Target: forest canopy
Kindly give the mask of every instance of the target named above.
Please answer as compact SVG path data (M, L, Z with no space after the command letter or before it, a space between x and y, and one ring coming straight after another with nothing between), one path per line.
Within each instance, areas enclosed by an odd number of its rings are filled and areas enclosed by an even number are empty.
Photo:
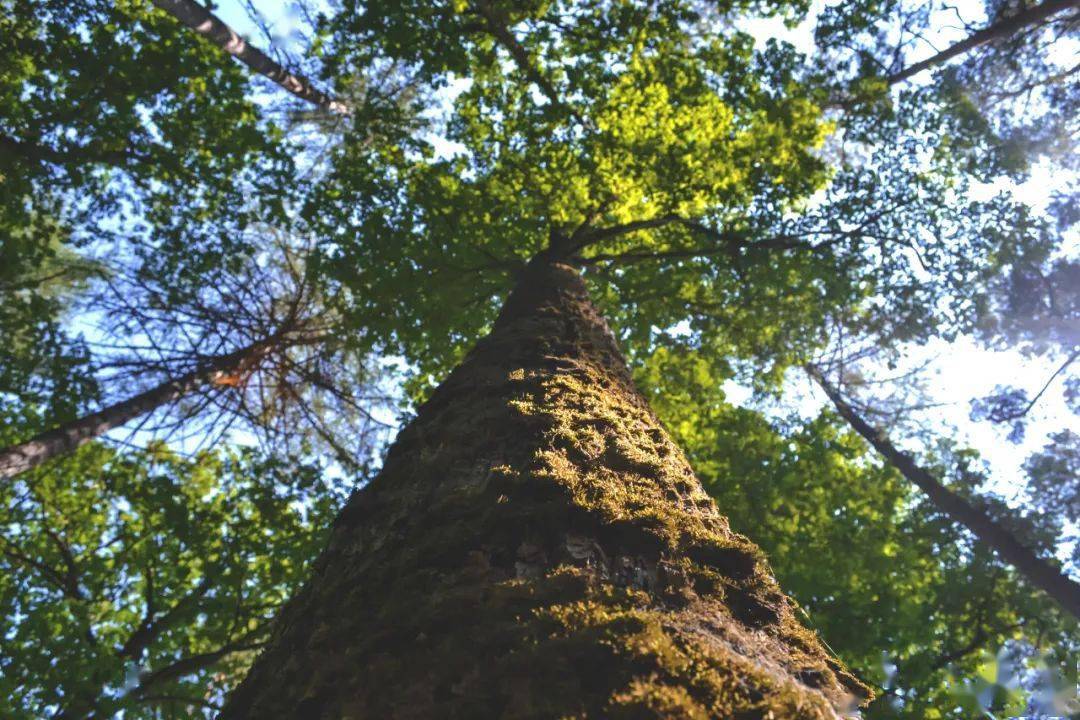
M613 335L637 389L732 529L760 547L797 617L870 696L864 718L1076 717L1080 608L1080 375L1080 248L1077 231L1080 5L1074 0L838 0L834 2L396 0L227 0L0 0L0 493L7 516L0 525L0 715L17 718L216 717L262 650L273 656L281 610L324 567L318 559L385 464L393 438L446 400L437 388L508 315L507 296L544 261L575 270ZM676 695L641 700L642 717L675 717Z

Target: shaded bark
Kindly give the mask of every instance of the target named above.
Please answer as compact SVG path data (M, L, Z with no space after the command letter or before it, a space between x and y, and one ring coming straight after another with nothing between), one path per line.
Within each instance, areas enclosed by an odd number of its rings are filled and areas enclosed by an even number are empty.
M1010 531L970 503L965 498L946 487L931 473L917 463L912 456L898 449L883 432L870 426L826 379L816 368L808 367L808 372L826 393L840 414L854 429L911 482L919 488L951 519L968 529L975 537L997 553L1006 562L1010 564L1034 586L1044 591L1074 617L1080 618L1080 584L1073 581L1051 562L1038 556L1014 537Z
M260 50L248 43L215 15L194 0L152 0L155 6L172 15L184 24L242 62L254 71L266 77L293 95L326 110L340 114L349 114L348 107L315 87L310 80L287 70Z
M928 58L889 76L886 81L891 85L904 81L928 69L939 66L956 57L988 43L1006 38L1023 29L1041 22L1062 11L1080 7L1080 0L1048 0L1041 4L1028 8L979 30L960 41Z
M222 718L300 717L311 718L663 717L836 718L870 693L826 652L818 638L796 622L794 604L782 594L758 548L732 530L631 381L614 337L589 300L584 283L571 267L541 256L528 265L489 334L433 394L396 440L379 475L349 500L310 579L277 620L270 644L226 705Z
M232 353L213 358L195 370L161 383L143 392L39 434L23 442L0 449L0 478L9 478L33 468L50 459L72 451L113 429L213 383L219 378L226 378L240 368L251 365L268 347L267 341L260 341Z

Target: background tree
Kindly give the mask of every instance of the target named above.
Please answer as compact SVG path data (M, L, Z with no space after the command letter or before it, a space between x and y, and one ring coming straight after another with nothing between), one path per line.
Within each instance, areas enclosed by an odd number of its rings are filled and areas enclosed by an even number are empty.
M1055 561L1037 554L1011 532L962 496L949 489L935 476L892 442L883 429L871 425L844 396L842 391L819 368L810 366L807 370L828 396L838 412L855 430L912 483L929 496L942 512L966 528L1019 572L1034 586L1042 590L1057 601L1065 610L1080 620L1080 585L1066 576Z
M103 275L86 306L102 319L98 329L103 339L90 343L97 352L95 379L119 398L94 411L0 450L0 473L10 477L138 419L134 432L152 432L162 440L199 436L201 445L209 446L235 426L258 435L293 456L303 448L320 447L341 462L358 468L368 462L370 448L376 445L369 436L385 427L371 413L389 400L378 388L380 368L357 350L338 317L315 284L305 264L304 248L291 246L292 237L261 228L265 250L233 272L217 272L206 278L210 284L187 291L142 272L124 273L122 268Z
M5 354L0 390L16 415L36 421L38 430L73 420L87 411L98 397L91 350L73 322L88 269L97 275L102 255L129 268L145 265L175 286L197 280L203 269L216 267L237 253L235 230L255 217L280 215L278 188L286 186L291 164L281 150L279 134L246 96L246 76L145 2L42 2L4 4L0 11L0 63L0 205L0 338ZM261 203L248 202L254 188Z
M969 131L992 136L1007 169L1024 171L1031 160L1049 156L1055 162L1072 167L1077 99L1077 65L1066 55L1055 54L1055 49L1075 40L1080 29L1080 14L1074 0L1043 2L989 2L963 9L945 2L843 2L825 10L815 32L820 47L833 55L838 68L847 69L857 80L846 92L858 97L884 86L902 84L910 80L926 81L933 72L929 92L914 91L937 105ZM941 29L953 30L951 38L941 40Z
M322 109L341 114L348 114L348 107L317 88L306 78L288 70L273 60L262 51L248 43L214 14L199 4L190 0L153 0L155 6L173 15L176 19L238 59L253 71L265 76L293 95Z

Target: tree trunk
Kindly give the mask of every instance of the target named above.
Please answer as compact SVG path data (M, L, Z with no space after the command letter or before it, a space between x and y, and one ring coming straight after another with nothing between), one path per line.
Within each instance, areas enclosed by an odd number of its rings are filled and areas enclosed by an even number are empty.
M340 114L349 114L347 106L315 87L308 79L290 72L257 48L250 45L215 15L194 0L151 0L155 6L172 15L184 24L245 64L254 71L266 77L293 95L326 110Z
M71 451L130 421L191 393L251 363L267 346L267 341L261 341L229 354L216 357L197 369L131 397L37 435L24 442L0 449L0 479L11 478L50 459Z
M781 593L760 551L744 537L734 534L630 379L614 337L589 300L583 281L573 269L541 256L528 265L489 334L433 394L396 440L379 475L349 500L309 581L279 616L271 641L226 706L222 718L492 718L621 717L650 718L834 718L870 694L827 653L815 635L796 622L794 604Z
M1044 591L1075 617L1080 618L1080 585L1069 578L1049 561L1041 558L1017 540L1010 531L941 483L930 472L918 465L912 457L895 447L884 433L870 426L825 378L816 368L807 368L810 374L826 393L838 411L854 429L911 482L918 487L953 521L967 528L980 541L999 554L1004 561L1010 564L1034 586Z
M889 84L896 84L912 77L928 69L941 65L958 56L985 44L1008 37L1022 29L1040 22L1064 10L1080 7L1080 0L1048 0L1040 4L1023 10L984 28L927 59L914 64L886 78Z

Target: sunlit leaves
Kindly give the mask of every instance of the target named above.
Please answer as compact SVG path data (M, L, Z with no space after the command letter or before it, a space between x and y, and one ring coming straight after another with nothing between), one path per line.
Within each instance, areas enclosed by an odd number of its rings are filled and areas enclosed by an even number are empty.
M403 154L372 152L358 158L347 145L310 205L310 215L325 231L326 268L339 279L357 320L378 342L405 354L424 375L437 376L483 331L519 266L548 244L551 231L571 235L586 224L598 228L675 214L747 231L755 202L765 196L776 214L795 208L828 181L828 170L816 153L829 127L793 77L794 56L775 44L756 52L748 35L735 34L699 39L678 23L698 21L689 8L673 2L651 13L629 3L609 18L588 2L581 5L520 8L502 18L534 64L523 67L513 48L480 27L468 27L460 53L475 53L467 71L455 69L457 93L446 125L431 125L449 143L436 154L420 146ZM687 318L685 306L652 307L648 296L712 300L711 277L729 275L728 258L713 254L706 259L641 264L631 276L597 273L598 294L617 299L618 332L648 338L635 323L673 324ZM582 251L585 258L602 253L661 252L701 241L684 229L668 228L612 238ZM352 23L369 23L400 16L376 7ZM434 10L409 16L412 23L452 21ZM430 71L445 80L448 66L431 59ZM469 5L465 26L487 16ZM340 37L337 44L348 59L352 40ZM407 51L398 45L383 50L394 58ZM600 34L591 22L603 17L607 31ZM428 46L413 56L427 63ZM562 26L573 21L580 31L568 31ZM350 22L348 12L333 23ZM554 98L543 85L562 93Z

